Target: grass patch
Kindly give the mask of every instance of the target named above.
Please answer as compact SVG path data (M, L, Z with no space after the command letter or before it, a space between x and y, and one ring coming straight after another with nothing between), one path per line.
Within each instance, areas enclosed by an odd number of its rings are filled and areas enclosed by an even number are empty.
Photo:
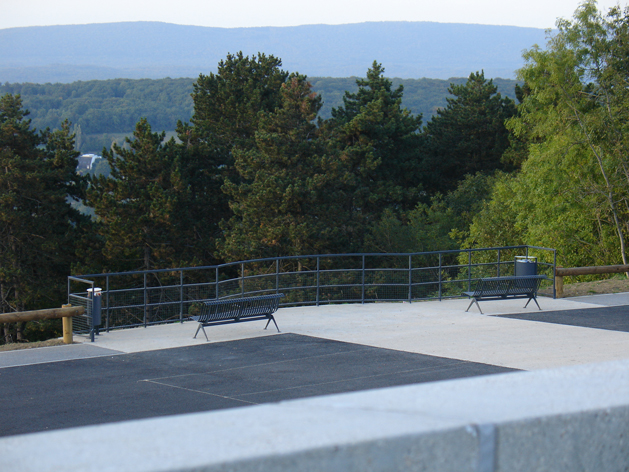
M50 340L34 342L24 343L12 343L0 345L0 352L7 351L11 351L24 349L44 347L64 345L63 339L50 339Z

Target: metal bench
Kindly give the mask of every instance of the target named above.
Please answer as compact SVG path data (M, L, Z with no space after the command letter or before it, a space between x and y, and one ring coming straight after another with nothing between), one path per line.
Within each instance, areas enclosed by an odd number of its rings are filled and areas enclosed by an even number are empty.
M478 302L480 300L496 300L512 298L529 298L524 308L526 308L532 299L541 311L541 308L536 299L539 288L542 281L548 278L543 275L536 275L534 276L513 276L489 278L484 278L479 280L473 292L463 292L463 295L473 298L466 310L466 313L475 302L478 307L481 314L483 313Z
M214 300L205 302L198 316L194 316L191 318L199 323L194 339L201 328L207 340L209 340L204 329L205 326L215 325L239 322L243 321L268 320L264 329L266 329L271 321L275 324L277 331L280 332L273 315L278 310L280 298L284 297L284 294L273 294L260 296L243 298L234 298Z

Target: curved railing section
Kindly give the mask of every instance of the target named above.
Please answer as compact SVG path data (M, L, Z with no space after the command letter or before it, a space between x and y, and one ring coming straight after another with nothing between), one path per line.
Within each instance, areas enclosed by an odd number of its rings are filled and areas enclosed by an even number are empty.
M194 315L203 301L222 298L250 296L280 292L286 294L281 306L316 305L335 303L408 302L460 297L462 292L471 290L473 284L480 278L515 275L516 257L537 261L537 273L547 275L554 288L554 269L556 265L556 253L554 249L530 246L503 247L410 253L388 253L334 254L280 257L243 261L211 266L83 275L68 277L68 303L85 305L88 298L87 288L102 287L102 328L107 329L183 321Z

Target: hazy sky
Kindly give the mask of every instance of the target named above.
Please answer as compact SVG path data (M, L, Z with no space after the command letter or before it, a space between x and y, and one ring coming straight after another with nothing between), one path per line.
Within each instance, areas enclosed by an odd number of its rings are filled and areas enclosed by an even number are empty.
M509 25L543 28L553 28L557 17L570 18L579 4L578 0L455 0L319 0L313 1L277 0L40 0L0 0L0 29L23 26L98 23L129 21L158 21L188 25L223 27L290 26L308 24L332 24L355 23L367 21L423 21ZM618 3L614 0L601 0L598 4L600 9L605 10Z

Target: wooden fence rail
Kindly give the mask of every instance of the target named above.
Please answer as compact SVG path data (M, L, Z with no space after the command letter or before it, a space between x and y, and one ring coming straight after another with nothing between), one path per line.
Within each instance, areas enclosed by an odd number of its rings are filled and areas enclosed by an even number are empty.
M629 265L613 265L609 266L597 266L581 267L569 268L557 267L555 270L556 298L563 298L563 277L566 276L587 275L600 274L607 274L629 272Z
M85 307L79 306L73 307L69 305L65 305L61 308L57 308L20 312L16 312L0 314L0 324L7 323L33 321L48 319L54 319L63 318L63 339L65 344L72 344L72 317L85 314Z

